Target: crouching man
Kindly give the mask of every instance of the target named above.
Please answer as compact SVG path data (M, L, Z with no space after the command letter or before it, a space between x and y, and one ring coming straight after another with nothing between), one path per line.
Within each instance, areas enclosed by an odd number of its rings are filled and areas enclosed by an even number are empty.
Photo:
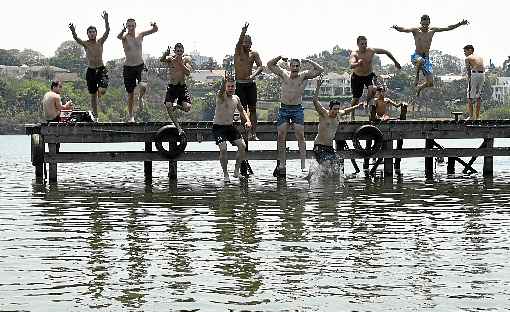
M224 182L228 183L230 180L227 168L228 162L227 141L238 147L238 162L235 169L234 176L239 176L239 169L242 177L246 178L248 174L246 159L246 147L239 131L233 124L234 112L237 109L246 121L245 126L248 130L251 126L249 117L243 107L239 98L235 93L235 82L234 78L226 75L223 80L221 87L217 94L215 112L212 131L216 142L220 150L220 154L219 158L222 168L224 176Z

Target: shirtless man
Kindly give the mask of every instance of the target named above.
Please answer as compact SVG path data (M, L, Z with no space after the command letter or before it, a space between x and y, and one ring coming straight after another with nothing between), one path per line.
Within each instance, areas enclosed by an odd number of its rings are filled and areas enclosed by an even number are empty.
M142 46L143 38L158 31L157 23L151 23L152 29L141 32L137 35L135 34L136 22L133 18L128 18L117 38L123 41L122 43L125 55L125 60L123 68L123 75L125 88L128 94L128 122L134 122L134 90L137 85L139 85L138 105L140 111L143 106L143 99L146 89L146 85L141 83L142 77L142 72L145 67L144 61L142 57Z
M467 90L467 96L468 100L467 107L468 119L472 119L479 120L481 101L481 94L485 77L484 74L484 67L483 60L480 56L474 55L474 47L471 45L466 45L464 48L464 54L466 57L465 61L466 67L468 85ZM476 105L476 114L473 113L473 99L476 99L477 104Z
M249 129L251 125L248 115L244 109L239 98L235 93L235 79L226 75L223 80L220 89L217 94L215 112L212 131L216 142L220 150L219 158L224 176L224 182L228 183L230 180L227 168L228 163L227 140L238 148L238 158L241 162L240 169L240 173L243 178L248 176L246 160L246 147L240 133L233 124L234 112L237 109L246 120L245 127ZM236 165L235 177L239 176L238 168Z
M68 101L63 106L60 94L63 86L61 81L55 80L51 82L50 90L44 96L42 100L43 109L44 117L47 122L60 122L60 114L61 110L72 109L72 100Z
M390 117L387 111L388 106L391 105L395 107L399 107L403 104L397 103L390 99L385 97L385 88L379 85L376 89L374 103L375 101L375 110L376 116L375 116L377 120L385 121L389 119L390 119Z
M256 133L257 116L256 112L257 92L256 84L254 78L262 72L263 68L259 54L255 51L251 50L251 37L246 34L249 24L245 23L235 49L234 61L236 84L236 94L240 99L243 106L248 112L252 126L248 139L253 139L258 140ZM257 66L255 72L253 72L253 66L254 62Z
M278 64L279 60L287 61L289 59L279 56L267 62L268 69L282 79L281 93L280 100L281 104L278 115L277 129L278 164L273 173L274 176L285 176L286 172L286 141L288 129L292 122L294 126L295 134L298 142L302 171L305 171L306 151L306 144L304 134L304 110L302 106L302 96L305 88L306 80L315 78L323 72L323 67L311 60L303 59L305 60L293 59L290 60L290 72L281 68ZM301 63L308 63L312 65L313 69L300 72Z
M371 48L367 47L367 40L365 36L359 36L357 39L358 50L352 52L349 60L352 71L351 80L351 91L353 95L352 106L354 106L358 104L363 92L364 87L367 87L368 91L367 96L367 104L374 97L373 81L376 75L373 73L372 64L373 58L375 54L386 54L394 63L397 69L401 70L401 66L390 52L386 50L377 48Z
M170 47L169 46L160 59L160 61L168 65L168 73L169 83L166 94L164 104L171 119L179 130L181 133L182 130L173 113L176 107L177 108L189 113L191 107L191 96L187 88L185 81L186 77L191 74L192 66L192 60L190 56L184 54L184 48L181 42L174 45L174 53L172 56ZM174 102L177 100L176 105Z
M354 110L362 105L361 103L345 109L340 109L340 102L336 101L331 101L329 104L329 110L323 107L319 100L320 88L323 82L322 76L319 76L314 94L313 103L319 116L318 132L314 142L314 146L313 150L317 161L320 165L326 162L329 165L338 160L337 155L333 147L333 143L336 134L339 121L338 121L337 116L341 116L349 114Z
M436 32L440 32L449 31L468 24L468 20L462 20L456 24L445 27L435 27L429 28L430 22L430 17L427 15L423 15L420 22L421 26L416 28L406 28L395 25L391 27L400 32L412 33L415 41L415 52L411 56L411 62L415 65L416 71L415 85L417 88L416 96L420 95L421 91L425 88L434 86L433 85L432 65L429 58L429 53L433 37ZM421 70L427 81L418 86L419 78L419 73Z
M79 44L84 47L88 64L88 68L86 74L87 87L91 97L91 106L96 123L98 119L98 114L97 107L100 97L105 94L108 86L109 79L107 74L107 70L104 65L102 58L103 50L103 46L108 36L110 30L107 11L103 11L102 17L105 22L105 32L102 37L96 40L97 34L97 30L95 26L88 26L87 31L88 40L84 41L77 36L74 24L70 23L69 28L75 41Z

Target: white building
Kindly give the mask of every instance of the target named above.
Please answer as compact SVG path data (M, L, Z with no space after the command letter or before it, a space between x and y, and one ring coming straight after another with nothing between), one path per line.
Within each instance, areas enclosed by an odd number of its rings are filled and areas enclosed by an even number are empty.
M200 55L198 51L196 50L195 50L190 53L190 54L195 65L198 66L203 65L201 64L208 63L210 58L210 57Z
M350 75L347 73L339 74L331 72L323 76L324 81L321 87L321 96L350 96L351 94ZM305 87L304 94L306 96L313 96L316 88L316 84L317 78L308 81Z
M225 77L225 72L222 68L222 70L194 70L191 74L191 76L192 80L203 83L210 83L219 80L223 79L224 75Z
M510 95L510 77L499 77L497 78L497 82L496 84L492 86L493 91L492 94L492 99L499 102L503 102L505 101L505 97Z

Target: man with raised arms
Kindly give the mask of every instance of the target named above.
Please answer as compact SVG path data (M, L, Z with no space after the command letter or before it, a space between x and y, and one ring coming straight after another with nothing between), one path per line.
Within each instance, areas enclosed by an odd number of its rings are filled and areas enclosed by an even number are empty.
M400 32L412 33L415 41L415 51L411 56L411 62L415 65L416 71L415 85L417 88L416 96L419 96L423 89L429 87L433 87L433 82L432 65L429 58L429 52L431 47L432 39L435 33L453 30L463 25L467 25L468 21L465 19L455 24L445 27L433 27L429 28L430 22L430 17L427 15L422 15L420 23L421 27L410 28L406 28L395 25L391 27ZM419 80L419 73L421 70L427 81L418 86Z
M169 46L160 59L161 62L165 63L168 67L168 76L169 82L165 98L164 104L171 119L179 130L179 131L183 132L173 113L176 108L188 112L190 111L192 99L185 82L185 79L191 74L192 66L192 60L190 56L184 54L184 48L182 43L178 43L174 45L173 55L171 55L171 49Z
M467 107L468 119L479 119L481 102L481 94L485 78L484 73L484 65L483 60L481 57L474 54L474 47L471 45L466 45L464 48L464 54L466 57L465 62L466 66L467 80L468 84L467 91ZM476 99L476 110L477 111L473 112L473 100Z
M367 104L373 98L375 92L373 87L375 75L372 68L372 62L375 54L386 54L394 63L396 68L400 70L401 66L390 52L384 49L367 47L367 39L364 35L357 38L357 43L358 49L352 52L349 60L352 71L351 80L351 90L353 97L352 102L352 106L357 105L363 93L364 88L367 87Z
M104 65L102 57L103 53L103 46L108 36L110 30L107 11L103 11L102 17L105 22L105 31L102 37L96 40L97 34L97 30L95 26L88 26L87 31L88 40L84 41L77 36L74 24L70 23L69 28L75 41L79 44L84 47L88 64L88 68L86 74L87 87L91 97L91 106L94 117L97 122L98 113L97 108L100 97L105 94L108 86L109 79L107 74L107 70Z
M234 61L236 84L236 94L240 99L243 106L249 115L252 127L248 139L257 139L256 132L257 116L256 112L257 94L257 87L254 78L262 72L263 68L259 54L255 51L251 50L252 41L250 36L246 34L249 24L245 23L235 49ZM257 67L253 73L253 64L257 64Z
M246 147L240 133L233 124L234 112L237 109L246 120L245 127L249 129L251 125L248 115L244 109L239 98L235 93L235 83L234 78L226 74L222 82L220 89L217 94L215 112L212 131L216 142L220 150L219 158L223 172L225 182L230 182L230 180L227 168L228 162L227 141L238 147L238 155L237 159L241 161L240 166L240 173L243 178L248 176L246 160ZM239 174L239 166L237 166L234 175L236 178Z
M125 88L128 94L128 122L134 122L134 90L137 85L139 85L138 103L138 109L141 110L143 106L143 99L146 89L146 85L141 83L142 77L142 71L144 70L145 66L143 58L142 43L145 36L152 34L158 31L157 23L151 23L151 30L143 31L138 34L135 33L136 25L136 21L132 18L128 18L117 38L123 41L122 43L125 55L125 60L123 68L123 75Z
M313 149L317 163L322 164L333 165L333 162L338 160L337 155L333 146L333 142L335 138L339 122L337 118L339 116L347 115L363 104L360 103L345 109L340 109L340 102L336 101L331 101L329 104L329 110L323 107L319 100L320 88L323 82L322 75L318 78L314 95L313 102L315 108L319 116L318 132L314 142L314 147Z
M323 67L311 60L305 59L304 60L294 59L290 59L290 72L280 67L277 63L281 60L287 62L289 59L279 56L267 62L268 69L282 79L280 102L281 102L277 120L277 137L278 159L278 164L273 173L274 176L285 176L286 172L286 139L289 126L293 124L298 145L301 162L301 169L305 172L306 150L306 144L304 134L304 110L302 106L302 96L305 88L306 80L312 79L320 75L323 71ZM300 71L302 63L308 63L312 66L311 70Z

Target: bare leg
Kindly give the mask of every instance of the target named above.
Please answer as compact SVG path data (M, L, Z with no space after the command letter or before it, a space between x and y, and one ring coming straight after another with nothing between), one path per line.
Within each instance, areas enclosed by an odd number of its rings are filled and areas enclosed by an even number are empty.
M134 122L134 117L133 113L134 107L134 92L130 92L132 93L128 93L128 122Z
M474 118L473 113L473 106L472 99L470 98L468 98L467 103L467 109L468 119L472 119Z
M478 120L480 119L480 114L481 102L481 98L477 98L476 108L476 112L475 119Z
M90 94L91 98L91 106L92 112L94 116L96 119L96 121L98 116L98 112L97 105L98 107L97 101L98 103L98 98L97 93L93 93L95 94Z
M285 122L286 123L284 123L277 127L277 147L278 151L279 169L283 169L283 171L286 167L286 140L289 124Z
M306 143L304 135L304 125L295 124L295 133L298 143L300 157L301 163L301 170L305 172L306 162Z
M359 98L353 98L351 104L351 106L354 106L358 104L359 102ZM352 110L351 113L350 120L353 121L355 120L355 110Z
M427 75L426 77L426 81L422 84L418 86L417 90L416 97L418 97L423 89L430 87L433 87L433 79L432 75Z
M138 86L138 111L142 111L144 108L144 100L143 98L146 92L147 87L147 83L144 82L140 82Z
M183 131L177 119L174 114L174 112L172 106L173 103L171 103L165 102L164 104L167 110L167 112L170 118L180 133L184 132Z
M249 116L251 124L252 125L251 128L252 139L257 140L258 140L256 133L257 119L256 106L251 106L253 107L249 107Z
M230 182L228 171L227 169L228 161L227 143L225 142L221 142L218 146L220 150L219 160L223 171L224 177L224 182Z

